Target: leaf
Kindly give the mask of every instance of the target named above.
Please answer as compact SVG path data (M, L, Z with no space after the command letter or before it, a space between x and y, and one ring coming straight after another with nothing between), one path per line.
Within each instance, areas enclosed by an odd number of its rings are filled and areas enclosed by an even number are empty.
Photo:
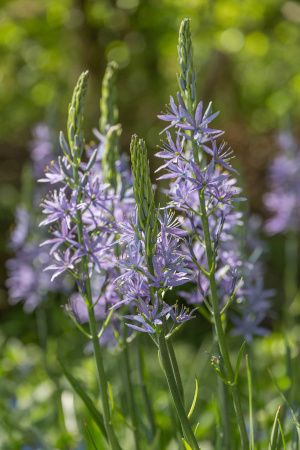
M280 406L279 406L277 411L275 417L272 429L269 447L269 450L277 450L278 441L279 433L278 434L279 426L278 418L280 411Z
M184 391L181 377L180 372L177 361L172 342L170 339L167 343L168 348L174 373L174 374L178 388L179 390L183 405L184 405Z
M241 361L242 357L246 342L244 341L239 351L236 367L234 380L234 384L237 384L238 374Z
M283 446L284 448L284 450L286 450L286 444L284 435L280 420L278 419L280 418L277 418L281 434Z
M112 391L111 386L109 382L107 382L109 396L110 400L111 412L111 418L112 418L114 411L114 403Z
M186 442L184 438L182 438L182 440L184 444L186 450L192 450L192 449L188 443Z
M290 410L291 414L293 418L293 421L298 428L300 429L300 425L295 412L291 405L282 391L279 387L270 369L267 369L272 379L272 380L280 394L282 398Z
M93 402L89 396L85 392L78 381L70 374L64 366L62 362L58 358L58 361L64 374L72 386L74 390L80 397L85 404L93 418L96 424L102 433L107 441L107 435L102 415L95 407Z
M92 436L86 423L85 419L83 419L84 425L91 440L95 449L96 450L98 450L94 440Z
M227 380L226 379L221 372L214 364L215 363L211 363L211 365L217 374L222 380L226 385L232 387L234 384L231 383Z
M188 414L188 419L190 419L190 417L191 417L195 407L198 394L198 383L196 375L195 378L196 386L193 400L190 410Z
M248 382L249 402L249 411L250 431L250 435L249 450L254 450L254 437L253 420L252 399L252 380L249 362L248 357L248 355L246 355L247 374ZM244 342L241 348L238 359L242 354L243 350L245 346L245 342ZM238 360L237 366L240 364ZM237 378L237 373L236 371L236 376ZM238 371L238 366L237 368L237 372Z
M298 445L300 442L300 425L295 412L291 405L282 391L279 387L270 369L267 369L272 379L272 380L280 394L282 398L290 410L293 419L293 423L296 425L298 434Z

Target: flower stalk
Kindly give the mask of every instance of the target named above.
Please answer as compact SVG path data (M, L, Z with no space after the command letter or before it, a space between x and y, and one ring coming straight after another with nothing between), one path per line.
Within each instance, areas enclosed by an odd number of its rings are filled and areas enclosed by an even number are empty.
M88 257L82 256L82 273L85 274L84 281L83 295L87 305L90 333L93 346L93 351L96 365L98 382L102 406L105 427L112 450L120 450L120 446L118 442L112 425L108 392L108 385L104 368L102 354L98 336L98 332L93 302L90 282L88 264ZM71 104L69 108L69 116L68 120L69 128L69 145L72 150L73 160L73 176L75 186L80 189L79 172L79 167L82 151L84 147L84 138L82 129L83 115L83 103L87 86L88 72L84 72L81 76L75 88ZM80 209L76 211L78 241L79 245L83 245L83 224ZM78 195L77 202L80 203L80 195Z
M157 233L158 211L155 205L154 193L150 177L150 170L146 146L143 140L138 140L137 136L133 136L130 149L131 153L133 180L133 189L138 211L139 228L144 232L145 239L146 259L150 296L153 305L151 313L147 311L147 315L144 319L149 330L153 321L154 329L156 335L154 339L158 346L160 356L169 388L185 438L193 450L199 450L199 447L183 404L183 391L177 363L173 348L171 346L172 358L171 358L168 344L165 337L166 327L166 321L165 317L166 312L171 311L172 307L165 307L159 315L153 317L153 312L157 310L159 304L162 305L161 292L160 288L154 284L152 278L157 275L153 262L153 258L156 251L158 231Z

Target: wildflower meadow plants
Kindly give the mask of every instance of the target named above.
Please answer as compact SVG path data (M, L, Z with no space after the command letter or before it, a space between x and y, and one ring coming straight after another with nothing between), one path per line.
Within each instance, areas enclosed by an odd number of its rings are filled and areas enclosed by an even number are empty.
M101 402L100 409L60 360L62 370L83 401L104 437L100 444L114 450L127 449L119 423L129 428L133 437L130 449L164 449L169 445L160 437L160 425L155 412L155 403L150 395L141 357L144 351L142 336L149 336L158 352L157 366L161 366L177 416L173 424L173 439L186 449L199 450L201 446L196 416L199 387L197 382L192 406L188 409L180 361L176 355L176 344L173 339L183 327L200 320L202 314L212 325L214 347L211 355L211 371L218 381L217 427L212 449L254 449L266 444L271 449L279 449L279 431L284 436L277 413L272 431L264 430L262 438L255 430L252 400L252 385L250 367L247 359L249 398L249 412L245 421L245 407L239 385L239 371L245 347L250 345L255 335L263 336L269 333L263 323L266 317L272 315L270 299L275 292L264 289L264 267L257 261L261 246L257 236L257 227L249 231L246 240L242 240L243 215L238 205L246 200L236 185L238 173L233 166L234 152L223 139L224 132L213 125L219 113L214 111L211 102L206 108L197 98L190 20L185 19L180 26L178 50L179 73L178 78L179 91L176 97L171 97L167 111L157 117L167 125L162 132L164 139L158 147L156 157L163 162L158 171L158 180L168 180L166 207L158 205L151 179L146 142L134 135L130 144L131 171L126 156L120 153L121 126L118 122L118 110L116 104L116 64L110 62L103 79L99 129L93 131L100 144L86 145L83 130L83 110L88 81L88 71L80 75L68 111L67 135L60 134L61 155L47 166L40 182L54 187L41 201L43 217L40 227L50 227L50 237L41 242L39 249L49 249L43 274L51 273L51 279L60 289L59 280L68 276L73 280L66 292L68 299L63 309L84 337L93 353ZM127 407L124 413L115 402L116 396L107 375L104 345L119 347L120 354L110 354L111 359L119 356L123 368ZM39 301L17 290L16 279L17 257L9 262L11 277L8 282L13 300L25 300L32 309ZM16 251L24 244L29 222L27 211L18 210L20 222L12 237ZM135 370L130 356L133 340L137 343L139 360L137 369L141 388L138 396L133 381ZM229 335L240 336L240 350L234 360L229 343ZM297 428L299 424L295 410L281 392ZM183 299L174 302L173 290ZM297 432L293 449L300 444ZM91 437L95 448L99 448L96 438Z

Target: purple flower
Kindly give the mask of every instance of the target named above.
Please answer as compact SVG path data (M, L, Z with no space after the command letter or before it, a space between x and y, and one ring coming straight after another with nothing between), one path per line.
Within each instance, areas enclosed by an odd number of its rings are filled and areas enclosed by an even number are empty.
M213 171L214 166L211 163L208 167L206 171L202 172L197 164L191 161L191 166L192 166L195 177L196 178L188 177L188 180L194 185L190 190L191 193L195 190L201 190L205 188L211 189L215 187L217 183L221 182L229 178L229 175L215 175Z
M70 228L71 221L75 218L76 212L86 206L84 203L77 204L78 190L74 190L69 200L65 193L65 189L61 189L58 193L55 189L50 198L46 199L41 206L44 208L42 212L48 216L48 217L41 222L40 226L52 223L60 219L65 219L68 227Z
M123 280L127 278L132 278L138 273L144 273L143 263L146 257L141 255L141 241L137 245L133 245L129 244L127 247L127 250L125 258L119 260L118 263L123 272L115 281L119 280Z
M175 184L176 182L176 184L180 182L180 181L188 178L190 169L190 165L179 159L176 164L169 162L159 168L158 170L165 168L169 173L163 175L156 179L158 180L167 179L171 179L176 178Z
M172 96L170 96L170 107L168 107L167 114L159 115L158 114L158 118L164 121L172 122L171 123L171 125L170 125L163 130L160 134L179 123L186 117L188 116L188 114L185 105L180 105L178 109L177 107Z
M62 164L64 165L65 171L66 172L62 171L62 170L57 161L52 160L50 164L46 166L45 173L45 178L42 178L38 180L39 182L46 183L55 184L61 182L65 182L66 180L66 173L70 179L71 177L71 166L68 161L66 157L62 157Z
M77 257L80 258L83 256L87 256L89 260L95 264L101 269L101 262L103 262L103 258L106 257L111 250L109 240L103 238L103 234L98 235L94 236L90 235L84 227L83 229L83 233L82 237L83 245L80 244L72 239L68 238L67 241L73 245L77 250Z
M59 247L60 246L70 240L74 239L75 235L75 231L76 227L74 226L70 229L68 228L66 219L62 219L55 227L56 228L50 229L50 230L54 238L49 239L39 245L42 246L51 244L52 246L50 250L50 254L51 254L56 251Z
M182 306L180 311L179 313L178 302L176 302L176 303L168 313L169 317L170 316L174 323L179 324L183 323L192 319L196 317L197 316L192 316L192 313L198 309L194 307L194 309L190 311L188 307Z
M231 159L235 157L230 155L234 154L233 153L233 152L230 148L226 149L227 144L223 140L219 147L217 147L217 143L213 138L211 141L212 146L212 150L207 146L203 144L202 145L203 150L207 153L213 157L214 163L219 165L223 167L224 169L238 173L228 162Z
M186 283L190 279L186 275L186 269L182 266L178 266L174 268L167 270L167 268L164 264L164 262L162 258L153 257L154 275L147 273L148 277L153 281L150 285L157 288L162 289L166 289L181 285ZM181 272L177 272L177 270L181 270Z
M53 270L55 271L53 275L52 276L51 281L52 281L58 276L65 272L65 271L74 272L75 268L75 266L79 261L78 249L74 252L70 247L64 252L55 252L54 255L55 260L54 264L52 264L44 269L45 271L48 270Z
M150 301L150 295L149 286L145 279L141 275L137 274L134 278L126 278L122 285L118 286L118 291L122 294L124 298L122 301L118 301L114 306L114 308L120 307L119 306L124 303L127 304L133 301L137 301L141 297L145 298L145 301L149 303Z
M175 213L173 212L168 212L166 208L164 211L164 218L160 214L159 219L161 226L161 234L165 236L169 234L176 237L182 237L188 235L187 231L181 229L181 224L179 221L178 217L175 217Z
M268 234L272 235L278 233L290 231L298 232L300 224L300 179L299 175L300 167L300 154L299 147L291 134L286 133L280 133L277 139L280 151L279 155L275 157L269 168L268 179L269 191L264 197L264 203L271 216L265 223L265 229Z
M11 233L10 237L9 246L14 250L21 248L24 244L28 235L30 224L30 215L28 211L21 207L18 207L15 212L16 226Z
M138 300L138 307L139 315L125 315L123 318L136 321L142 324L144 326L142 327L126 323L126 325L134 329L135 330L153 334L156 332L156 327L162 324L161 318L168 313L171 309L171 307L166 307L164 304L162 310L158 313L159 306L161 305L158 299L157 293L156 293L154 306L150 305L145 302L140 297Z
M235 189L234 191L229 183L224 182L220 185L214 184L213 187L210 192L217 201L217 202L222 204L231 205L231 202L240 201L246 201L247 199L243 197L234 197L237 193Z
M107 189L109 186L109 184L103 184L101 180L97 175L90 175L87 183L84 188L84 192L86 196L87 202L92 204L96 208L102 208L110 214L111 212L107 205L108 201L112 201L111 200L116 197L112 195L108 195Z

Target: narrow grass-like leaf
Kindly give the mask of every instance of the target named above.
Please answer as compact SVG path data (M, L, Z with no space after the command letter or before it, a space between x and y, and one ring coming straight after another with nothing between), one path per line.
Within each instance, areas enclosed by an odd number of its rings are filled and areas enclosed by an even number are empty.
M283 431L280 420L281 419L277 418L280 430L282 441L284 449L285 450L286 450L286 443Z
M279 424L278 419L280 411L280 406L279 406L277 411L275 417L273 425L270 439L269 450L277 450L279 433L278 434L279 428Z
M212 363L211 365L217 374L222 380L225 384L231 387L234 385L232 384L227 380L226 379L218 368Z
M289 401L288 401L286 397L282 391L279 387L270 369L267 369L270 375L272 380L280 394L282 398L290 410L291 414L293 418L293 421L298 428L299 430L300 428L300 424L297 418L297 416ZM300 437L299 433L298 436Z
M213 320L211 316L210 315L202 305L201 304L198 308L199 313L202 314L203 317L211 323L213 323Z
M183 443L186 450L192 450L192 449L188 443L186 442L184 438L182 438Z
M110 400L111 412L111 418L113 417L114 409L114 403L112 391L111 386L109 382L107 382L109 396Z
M181 377L180 372L172 343L170 339L167 343L169 354L170 356L173 369L177 385L181 396L182 402L184 405L184 392L183 385Z
M299 450L298 441L298 432L297 428L294 427L293 429L292 438L292 445L291 450Z
M250 433L249 450L254 450L254 437L253 418L252 397L252 381L250 367L248 357L248 355L246 355L247 375L248 381L248 385L249 405L249 415L250 429ZM242 352L245 346L245 341L241 348L239 356L243 353ZM236 374L237 376L237 371Z
M240 365L243 353L245 346L245 341L244 341L239 351L239 352L236 365L235 375L234 380L234 384L237 384L237 382L239 370Z
M220 312L221 315L224 314L234 300L237 292L243 280L243 278L241 278L234 292L227 303L222 309Z
M270 370L269 368L268 371L270 375L272 380L280 394L282 398L290 410L293 419L293 423L297 426L298 442L298 447L300 444L300 425L295 412L290 403L287 399L286 397L279 387L273 375Z
M58 358L58 361L64 374L72 386L74 390L80 397L85 404L93 418L96 424L102 433L106 440L107 439L107 435L102 415L97 409L94 405L92 400L86 393L83 389L80 384L73 375L71 375Z
M222 435L223 435L222 431L221 420L219 411L218 406L215 400L215 396L213 392L212 397L212 402L216 417L216 427L217 435L216 444L215 446L216 450L221 450L222 448Z
M188 414L188 415L189 420L193 412L195 407L198 394L198 383L197 378L195 375L195 380L196 386L193 400L190 410Z
M85 419L83 419L84 425L91 440L95 449L95 450L99 450L98 449L92 436L86 423Z

